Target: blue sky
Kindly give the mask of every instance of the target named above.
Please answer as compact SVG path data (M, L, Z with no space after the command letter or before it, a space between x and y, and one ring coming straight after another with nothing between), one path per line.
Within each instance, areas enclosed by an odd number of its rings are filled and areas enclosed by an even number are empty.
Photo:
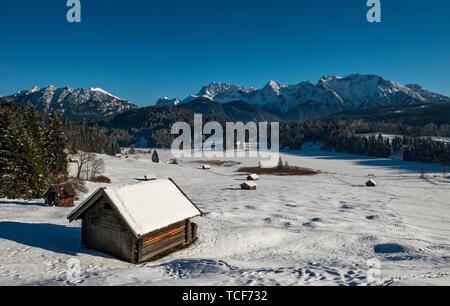
M248 86L260 87L272 79L285 83L295 83L305 80L316 82L322 75L346 75L352 73L372 73L404 83L419 83L432 90L450 95L450 0L382 0L382 24L369 24L366 20L366 0L280 0L276 1L252 0L167 0L163 1L141 0L82 0L82 24L69 24L66 20L66 0L1 0L0 8L0 96L37 85L42 86L101 87L119 96L142 105L152 104L161 96L184 98L212 81L230 82Z

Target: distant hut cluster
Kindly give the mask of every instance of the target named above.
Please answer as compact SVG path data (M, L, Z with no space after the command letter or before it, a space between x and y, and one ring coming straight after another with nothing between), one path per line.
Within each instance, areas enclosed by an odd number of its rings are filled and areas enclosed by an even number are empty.
M66 207L70 207L74 206L75 197L76 195L75 191L73 187L69 182L64 184L51 184L47 189L42 196L44 199L46 204L51 206Z
M241 189L244 190L256 190L258 185L257 185L256 181L259 181L260 177L256 174L249 174L247 177L247 182L244 183L240 185Z
M156 180L156 181L141 183L120 188L100 188L75 209L68 217L69 221L82 220L82 227L81 244L85 247L98 250L133 263L141 263L166 254L173 251L191 245L197 238L197 225L191 222L192 218L203 215L200 210L176 184L173 180Z

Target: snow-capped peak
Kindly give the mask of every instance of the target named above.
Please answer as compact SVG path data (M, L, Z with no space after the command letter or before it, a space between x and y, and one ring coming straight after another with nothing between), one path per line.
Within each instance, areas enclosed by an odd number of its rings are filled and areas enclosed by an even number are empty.
M249 87L244 87L228 83L214 82L202 88L198 94L191 97L186 98L183 102L184 103L192 101L192 97L202 97L224 103L241 100L241 97L252 92L256 90L256 89Z
M342 78L343 77L332 75L326 75L322 77L321 77L319 81L320 82L328 82L334 80L341 80Z
M276 92L279 92L280 90L283 86L282 84L277 81L273 80L271 80L266 84L265 88L270 89Z
M112 97L118 100L122 100L122 99L116 96L101 88L91 88L88 90L96 92L100 92L101 93Z
M139 107L121 99L100 88L87 88L73 89L69 87L57 88L52 85L40 89L37 85L30 90L25 90L7 97L12 101L20 105L25 105L31 102L39 112L47 112L51 110L55 110L62 114L69 114L66 118L77 121L84 118L90 120L103 120L112 118L116 115L128 110L137 108Z
M40 87L36 85L32 87L28 92L30 94L40 91Z

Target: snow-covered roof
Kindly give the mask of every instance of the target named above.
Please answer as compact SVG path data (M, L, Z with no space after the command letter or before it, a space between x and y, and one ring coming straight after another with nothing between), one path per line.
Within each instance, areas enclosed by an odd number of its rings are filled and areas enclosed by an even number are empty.
M258 186L255 182L249 181L247 182L246 182L242 184L241 185L241 186L256 187Z
M256 174L250 174L248 177L248 179L255 180L253 181L259 180L259 176Z
M98 199L97 195L104 192L111 202L111 205L117 209L136 236L141 236L166 227L181 221L195 217L200 216L202 213L195 205L172 180L157 180L116 188L106 188L98 190L86 200L77 207L67 218L71 221L78 219L89 206L95 203Z

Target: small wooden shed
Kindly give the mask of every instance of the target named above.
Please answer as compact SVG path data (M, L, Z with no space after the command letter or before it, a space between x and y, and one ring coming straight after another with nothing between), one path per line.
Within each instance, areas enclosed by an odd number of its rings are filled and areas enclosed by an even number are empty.
M246 190L256 190L257 188L257 184L253 182L249 181L250 182L246 182L242 184L241 185L241 189Z
M74 202L76 194L73 187L69 182L64 184L51 184L47 189L42 196L45 200L46 204L50 205L54 205L60 207L70 207L74 206Z
M366 182L366 187L376 187L377 185L377 183L373 180L372 179Z
M257 181L259 180L259 176L256 174L250 174L247 178L247 180L252 181Z
M146 182L119 188L100 188L75 209L68 217L69 221L82 220L82 245L88 248L95 249L133 263L145 262L180 248L188 246L196 240L197 234L197 224L190 222L191 218L203 215L200 210L176 184L172 179Z

